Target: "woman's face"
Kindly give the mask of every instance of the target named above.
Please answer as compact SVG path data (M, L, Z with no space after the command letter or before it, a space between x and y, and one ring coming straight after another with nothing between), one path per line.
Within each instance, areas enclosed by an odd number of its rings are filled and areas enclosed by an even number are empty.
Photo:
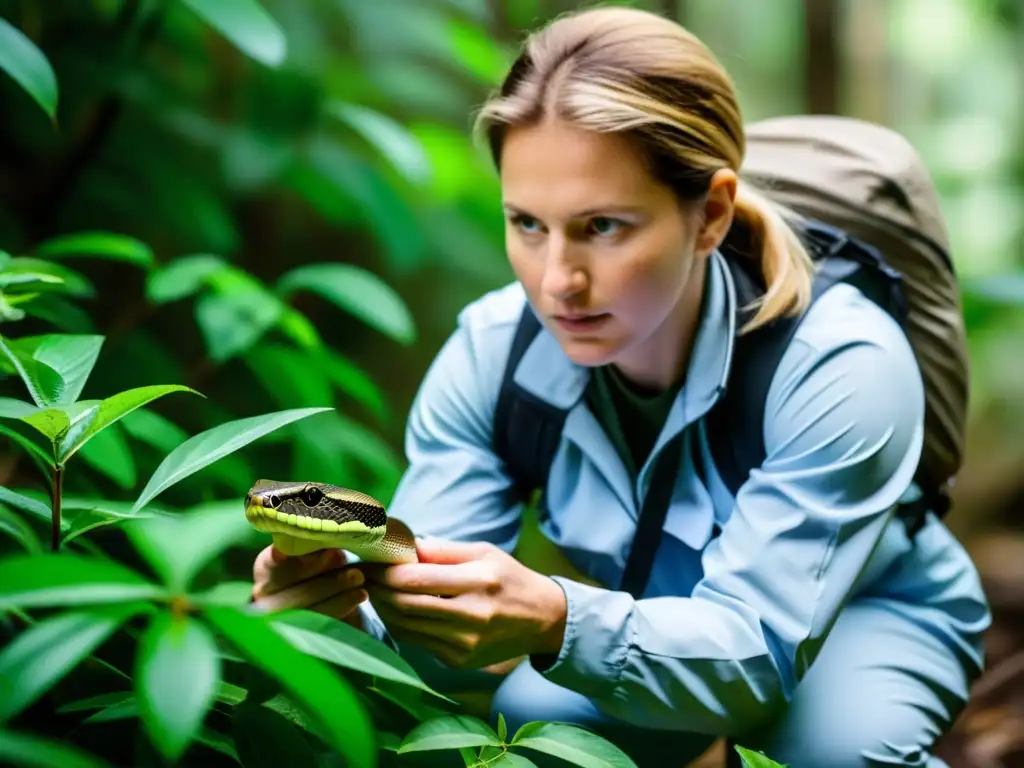
M541 320L573 361L589 367L613 363L638 384L662 388L679 380L699 313L706 256L718 245L722 214L721 194L712 193L707 203L683 206L667 187L653 179L624 136L584 131L562 121L550 120L538 125L509 130L501 155L501 184L506 220L506 248L511 265Z

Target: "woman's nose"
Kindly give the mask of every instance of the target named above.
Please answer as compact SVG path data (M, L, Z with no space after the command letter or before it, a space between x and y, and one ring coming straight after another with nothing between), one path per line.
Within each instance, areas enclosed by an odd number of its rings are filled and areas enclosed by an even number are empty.
M587 280L585 272L577 261L569 257L564 244L552 239L546 259L544 275L541 286L542 292L556 299L563 299L583 291L586 287Z

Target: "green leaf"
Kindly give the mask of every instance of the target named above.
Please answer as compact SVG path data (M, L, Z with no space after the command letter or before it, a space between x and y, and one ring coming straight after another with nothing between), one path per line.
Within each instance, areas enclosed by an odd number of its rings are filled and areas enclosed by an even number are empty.
M54 464L52 453L45 450L26 436L6 426L0 425L0 433L19 445L27 452L36 459L41 470L48 475L52 474Z
M256 0L181 0L211 26L216 29L248 56L269 66L276 67L285 60L287 45L283 31L277 23Z
M322 407L285 410L236 420L222 424L194 436L179 446L166 457L156 469L133 508L140 509L160 493L186 477L272 432L296 421L332 409Z
M146 603L129 603L115 606L102 606L86 611L72 611L42 619L15 637L0 653L0 722L12 719L34 703L112 635L130 617L149 607Z
M202 335L210 359L217 363L222 363L255 346L281 319L283 308L277 297L261 288L225 293L210 293L202 295L197 301L194 308L196 321Z
M382 643L363 632L340 621L313 611L302 610L274 613L271 618L272 627L298 649L336 665L400 684L418 688L448 701L452 700L435 691L424 682L406 660Z
M135 666L135 688L141 718L156 747L169 760L176 761L197 736L214 699L221 676L221 665L215 637L204 624L186 615L177 617L165 612L154 617L140 639Z
M5 506L0 506L0 534L6 535L15 540L30 554L40 553L44 551L42 545L33 528L21 517Z
M91 408L69 429L59 444L57 454L58 461L63 464L89 440L101 431L133 411L159 398L172 393L185 392L201 396L199 392L189 387L181 385L153 385L130 389L107 398Z
M76 298L90 298L96 296L96 290L92 283L79 272L63 264L32 257L16 257L2 266L3 275L17 275L28 274L45 276L46 280L44 284L32 287L37 291L50 293L57 292Z
M635 762L622 750L610 742L594 733L569 724L544 722L525 723L517 732L510 744L516 747L527 748L558 757L582 768L637 768Z
M964 281L964 289L967 294L995 304L1004 304L1010 306L1024 306L1024 270L1013 273L979 277Z
M25 34L4 19L0 17L0 67L32 97L51 119L55 119L58 100L58 86L55 74L47 58Z
M34 414L39 411L39 407L13 398L0 397L0 418L22 419L26 416Z
M66 704L57 708L57 713L69 713L101 709L120 704L135 698L131 691L125 690L95 695Z
M252 531L245 517L241 501L231 501L202 507L190 512L171 515L161 515L132 521L124 526L124 530L136 548L170 589L175 592L185 590L202 567L228 547L246 541Z
M104 339L102 335L49 334L6 341L0 340L0 348L10 360L27 387L34 402L41 408L71 404L78 400L98 357Z
M91 500L87 499L77 500L73 503L65 497L62 507L62 520L63 524L62 544L66 544L91 531L106 526L120 524L127 521L165 516L165 513L155 511L133 512L130 504L99 499Z
M72 424L65 410L58 408L46 408L38 410L34 413L20 420L42 433L51 443L56 443ZM50 463L54 460L50 456Z
M487 746L502 747L502 742L488 724L476 717L461 715L448 715L440 717L433 718L419 724L406 735L397 751L400 754L417 751L440 750Z
M299 290L309 290L357 317L370 326L400 343L407 345L413 343L417 336L415 325L406 303L396 292L373 273L351 264L322 263L300 266L283 275L278 284L279 291L285 296Z
M756 752L738 745L734 745L734 748L740 756L744 768L786 768L786 766L780 764L769 758L760 752Z
M505 742L507 738L507 725L503 715L500 711L497 716L497 734L500 741Z
M111 768L110 764L101 759L69 745L33 735L17 733L0 729L0 764L36 768L55 766L62 768Z
M387 416L387 407L383 393L367 372L348 359L336 353L329 348L323 347L317 354L318 363L338 389L351 397L372 412L377 418L384 420Z
M497 756L486 761L486 768L537 768L536 763L521 755L507 751L506 750Z
M104 232L79 232L54 237L37 246L34 250L37 256L54 257L95 256L130 263L147 268L152 267L155 262L153 253L149 246L134 238L120 234Z
M252 583L248 581L228 581L219 583L210 589L202 592L190 594L190 599L197 605L210 605L234 607L243 607L249 604L252 593Z
M270 627L267 617L247 615L235 609L211 607L203 614L252 664L281 684L319 725L321 737L355 768L369 768L376 765L377 750L372 723L353 689L324 663L295 649L282 637Z
M80 458L96 471L104 475L125 491L136 487L137 473L134 455L123 433L115 423L95 434L81 446Z
M147 299L156 304L164 304L182 299L194 294L203 288L210 276L227 267L228 263L222 257L209 254L195 254L177 258L155 270L147 276L146 289Z
M52 511L50 506L36 498L18 493L0 484L0 502L30 514L48 524L52 521Z
M176 424L160 414L143 409L139 409L125 416L122 420L122 426L131 437L147 444L163 453L169 453L188 438L188 433Z
M146 580L128 568L115 562L65 553L39 555L18 555L0 559L0 610L16 607L25 608L116 603L165 597L167 593L161 587Z
M276 768L289 765L312 766L317 765L317 756L303 735L301 730L280 714L264 706L244 703L233 710L232 717L232 733L240 760L246 768Z
M384 157L408 180L414 184L420 184L429 181L431 168L428 156L416 137L403 125L389 116L363 106L334 101L328 107L328 112L357 132L367 141L379 150Z

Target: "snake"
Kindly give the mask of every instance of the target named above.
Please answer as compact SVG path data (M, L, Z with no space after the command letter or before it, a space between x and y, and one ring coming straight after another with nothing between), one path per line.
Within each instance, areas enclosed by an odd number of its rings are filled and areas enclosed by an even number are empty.
M245 496L245 515L250 525L257 530L271 535L274 547L286 555L304 555L321 549L336 548L347 550L363 561L393 564L418 561L414 536L408 526L397 518L389 517L383 504L368 494L338 485L313 481L291 482L260 479L255 482Z

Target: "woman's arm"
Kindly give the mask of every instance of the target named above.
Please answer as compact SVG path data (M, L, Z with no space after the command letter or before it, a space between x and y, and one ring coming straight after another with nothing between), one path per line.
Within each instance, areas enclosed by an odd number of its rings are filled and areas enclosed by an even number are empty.
M739 490L731 516L718 539L708 545L703 559L704 575L690 597L634 600L630 595L557 579L567 595L568 615L563 645L549 668L539 658L534 664L552 681L588 696L609 714L637 724L721 733L755 722L787 698L813 661L890 519L893 506L912 481L922 447L924 398L917 363L900 329L881 314L857 305L866 300L836 294L832 308L817 304L779 367L766 408L766 461Z

